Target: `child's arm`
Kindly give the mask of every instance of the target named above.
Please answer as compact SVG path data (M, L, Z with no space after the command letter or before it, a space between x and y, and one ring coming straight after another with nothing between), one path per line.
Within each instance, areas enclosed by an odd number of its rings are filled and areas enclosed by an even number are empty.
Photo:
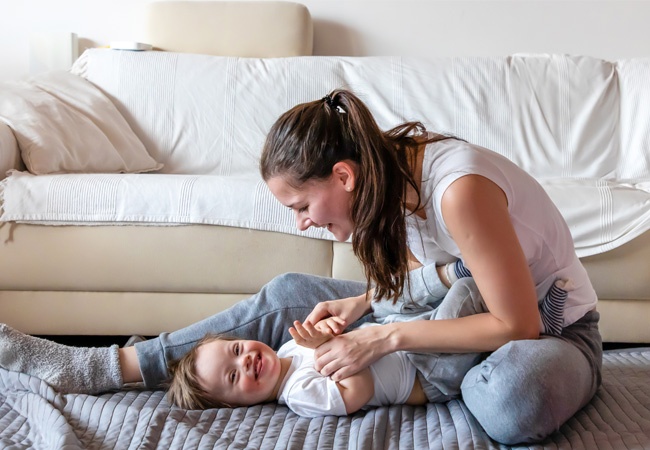
M347 414L355 413L370 401L374 394L374 382L369 368L366 368L355 374L336 383L345 404Z
M367 404L374 394L374 383L369 367L357 373L336 383L345 405L347 414L354 413ZM293 326L289 330L297 344L310 348L316 348L333 337L334 333L329 326L324 326L321 321L315 326L307 321L302 325L299 321L295 321ZM327 320L337 318L328 318Z

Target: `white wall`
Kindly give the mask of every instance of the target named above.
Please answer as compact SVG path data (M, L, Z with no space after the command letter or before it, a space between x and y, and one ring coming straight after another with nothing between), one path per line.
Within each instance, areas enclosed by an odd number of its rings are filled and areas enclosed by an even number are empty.
M499 56L519 52L537 52L583 54L609 59L625 58L637 56L650 56L650 2L609 0L592 1L524 0L496 1L491 0L407 1L369 1L303 1L309 7L316 24L316 52L323 54L334 54L345 52L356 55L384 54L403 55L423 54L441 56Z
M650 1L596 0L563 1L557 0L394 0L390 1L370 0L302 0L311 11L315 26L315 55L391 55L468 56L503 55L519 52L543 52L583 54L609 59L650 56ZM80 39L80 51L88 47L105 45L114 40L139 40L142 21L142 7L147 0L0 0L0 81L20 78L30 74L29 47L30 32L69 31L77 33Z

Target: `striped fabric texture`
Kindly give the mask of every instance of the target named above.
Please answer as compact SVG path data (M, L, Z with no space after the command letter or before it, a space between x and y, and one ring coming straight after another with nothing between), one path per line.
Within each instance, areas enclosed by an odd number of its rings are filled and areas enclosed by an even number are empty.
M542 333L550 335L561 335L562 333L564 318L564 308L566 300L568 296L568 292L558 285L556 281L539 304L539 310L543 326ZM454 272L457 278L471 277L472 275L469 269L464 266L462 260L458 260L453 265Z
M61 395L37 378L0 369L0 448L23 449L227 449L303 449L534 449L650 449L650 348L614 350L604 353L603 384L591 402L544 442L537 445L508 447L494 442L487 436L461 401L415 407L409 406L382 407L345 417L302 418L274 403L245 408L188 411L170 407L161 391L125 391L97 396L75 394Z
M544 327L543 333L553 335L561 335L563 326L564 314L563 312L565 303L568 296L568 292L557 285L559 283L555 282L551 287L545 297L539 305L540 316Z

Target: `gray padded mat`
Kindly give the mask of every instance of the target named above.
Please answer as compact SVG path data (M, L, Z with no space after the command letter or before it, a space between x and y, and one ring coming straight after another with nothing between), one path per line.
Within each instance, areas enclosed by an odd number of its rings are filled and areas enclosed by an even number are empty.
M415 407L405 406L384 407L344 417L329 417L314 419L301 418L282 406L270 404L246 408L187 411L170 407L162 392L133 390L95 396L73 394L61 395L37 378L0 369L0 449L167 449L224 448L393 449L498 449L515 448L538 449L650 449L650 348L608 350L604 356L603 384L593 401L546 441L539 445L511 447L499 445L485 434L461 401Z

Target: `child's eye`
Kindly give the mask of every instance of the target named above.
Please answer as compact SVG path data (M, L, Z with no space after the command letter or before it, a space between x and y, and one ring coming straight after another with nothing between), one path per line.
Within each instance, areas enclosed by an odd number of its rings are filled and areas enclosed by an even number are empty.
M298 213L302 213L306 211L307 209L306 205L305 207L302 207L298 209Z
M235 383L236 377L236 372L234 371L232 371L230 375L230 381L233 385Z
M240 348L239 344L235 344L234 349L234 354L237 356L239 356L240 352Z

